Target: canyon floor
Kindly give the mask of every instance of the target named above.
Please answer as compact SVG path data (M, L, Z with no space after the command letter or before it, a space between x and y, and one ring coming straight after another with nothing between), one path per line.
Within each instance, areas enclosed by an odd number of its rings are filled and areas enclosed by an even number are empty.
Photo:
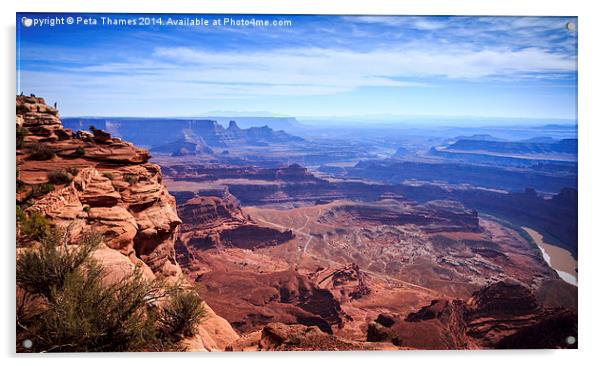
M70 230L69 242L76 246L83 232L91 230L103 235L106 246L96 254L111 273L125 279L134 268L141 268L146 277L185 283L205 300L207 315L194 336L181 342L185 351L331 350L545 348L576 348L578 343L566 343L567 337L577 337L577 287L563 279L547 262L537 244L550 243L577 257L577 196L574 159L557 160L558 154L570 155L574 141L565 139L542 146L529 141L495 144L485 141L459 143L426 136L412 155L404 148L394 149L403 139L384 136L345 141L329 138L300 137L264 126L240 129L234 121L226 128L211 120L172 121L133 119L118 123L102 119L91 120L99 126L83 131L86 119L74 119L69 124L79 132L63 126L56 109L45 104L43 98L17 96L17 131L22 133L17 150L17 204L24 216L39 216L54 226ZM36 247L35 239L18 237L18 247ZM129 143L128 139L149 147L151 152ZM534 157L532 151L550 151L549 155ZM432 149L432 142L448 144ZM512 157L503 151L512 148Z
M233 177L225 167L223 179L216 172L220 168L208 167L215 179L207 177L203 168L191 166L182 175L159 158L166 175L166 185L178 201L179 215L184 221L176 248L179 264L214 310L229 321L238 332L249 337L257 336L265 326L275 322L319 327L324 332L353 342L388 341L398 347L425 349L486 348L502 347L521 332L541 326L539 322L556 324L556 310L572 314L576 309L576 287L562 280L546 262L537 246L520 229L490 215L481 215L456 201L436 200L420 203L388 191L389 187L363 181L360 188L335 181L319 179L301 166L282 167L273 180L264 175ZM480 291L487 293L483 309L467 309ZM505 306L510 312L523 306L531 308L527 313L505 314ZM501 284L510 286L492 294L482 289L497 289ZM368 198L375 191L383 191L378 198ZM212 194L211 202L196 197ZM548 347L565 347L561 340ZM437 312L426 309L435 303ZM536 347L538 343L527 343L525 347ZM520 294L504 293L510 288ZM514 303L504 301L515 296Z

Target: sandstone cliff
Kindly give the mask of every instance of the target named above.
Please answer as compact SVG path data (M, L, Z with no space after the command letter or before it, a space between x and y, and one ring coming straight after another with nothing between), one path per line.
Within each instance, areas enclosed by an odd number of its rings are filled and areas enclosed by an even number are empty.
M92 230L103 234L107 245L128 257L133 263L144 262L154 273L169 277L178 277L182 272L175 259L174 243L180 221L176 212L175 201L161 182L162 178L159 166L148 162L150 156L146 150L141 149L99 130L95 130L93 134L79 132L75 133L62 127L57 110L45 104L43 98L27 97L17 97L17 127L28 131L21 146L17 150L17 166L21 188L18 194L18 201L27 202L26 212L36 212L50 219L53 225L69 229L74 244L83 230ZM44 187L41 195L39 187Z
M141 267L146 278L162 277L172 283L182 278L182 271L176 260L175 243L181 222L177 214L175 200L163 184L160 166L149 162L149 152L92 127L93 134L81 131L75 132L63 127L56 109L45 104L44 98L17 96L16 107L17 148L16 152L17 174L17 202L24 215L43 217L53 226L68 230L70 243L77 245L82 233L90 230L103 235L105 244L93 254L108 272L107 281L120 281L131 276L136 266ZM195 338L185 340L183 345L186 350L223 350L228 343L238 339L238 335L226 320L218 316L206 305L206 317L202 320ZM17 246L35 245L35 239L18 230L17 235Z

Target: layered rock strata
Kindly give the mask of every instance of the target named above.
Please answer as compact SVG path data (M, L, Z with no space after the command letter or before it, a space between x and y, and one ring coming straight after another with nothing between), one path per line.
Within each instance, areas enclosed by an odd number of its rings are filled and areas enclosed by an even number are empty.
M380 314L376 320L370 323L367 333L367 340L378 342L388 341L396 345L433 349L538 348L575 348L576 344L567 343L567 337L577 337L577 317L574 311L563 308L548 308L540 306L531 290L519 284L506 281L495 283L480 289L466 300L435 299L429 304L403 318L396 314Z
M17 116L16 120L17 128L24 136L17 149L18 191L16 200L24 206L27 213L37 213L47 218L55 226L69 229L71 239L75 244L83 231L95 231L103 235L107 246L118 251L136 263L145 263L155 274L175 278L181 274L181 270L175 259L174 244L178 228L181 223L176 211L175 200L162 183L162 177L160 167L148 162L150 156L147 150L138 148L103 131L92 128L93 133L76 132L63 128L57 110L47 105L42 98L18 96L16 102Z

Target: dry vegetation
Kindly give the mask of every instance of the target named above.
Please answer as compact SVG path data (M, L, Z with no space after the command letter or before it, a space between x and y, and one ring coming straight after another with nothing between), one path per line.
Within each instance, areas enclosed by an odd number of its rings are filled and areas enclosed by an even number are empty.
M177 349L177 344L181 339L194 335L198 323L205 314L199 295L179 285L168 285L162 281L146 279L138 269L128 279L108 284L104 280L109 273L90 255L101 245L102 237L96 234L85 234L77 246L67 245L67 234L55 229L45 229L36 249L24 249L17 255L16 276L18 288L17 315L16 315L18 350L33 352L87 352L110 351L161 351ZM24 340L31 341L30 348L23 348Z

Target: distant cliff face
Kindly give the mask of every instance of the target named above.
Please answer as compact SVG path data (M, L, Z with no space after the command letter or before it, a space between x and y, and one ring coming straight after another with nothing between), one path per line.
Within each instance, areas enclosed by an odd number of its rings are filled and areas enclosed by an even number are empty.
M549 141L545 140L515 141L496 141L469 139L461 139L448 147L450 150L475 151L484 151L496 153L536 154L552 154L556 153L569 154L577 154L577 139L564 139L559 141L553 140Z
M149 118L68 118L64 122L66 127L74 129L88 129L90 125L109 132L141 146L156 148L162 150L179 141L195 141L200 146L214 148L223 148L240 145L259 146L266 146L272 144L296 142L303 141L302 138L290 135L283 131L276 131L267 126L241 129L233 120L226 129L215 120L201 119L186 120L182 119ZM177 151L168 151L172 153Z
M26 213L38 213L50 220L52 225L68 229L75 244L82 232L92 230L103 234L107 245L128 257L132 262L145 265L156 274L168 277L178 277L182 272L175 259L174 241L181 222L177 215L175 201L162 183L160 166L147 162L150 156L148 152L100 130L95 130L91 133L80 131L76 133L62 126L57 110L45 104L42 98L18 96L16 102L17 115L16 119L17 129L24 135L16 150L18 181L17 203L22 203Z

